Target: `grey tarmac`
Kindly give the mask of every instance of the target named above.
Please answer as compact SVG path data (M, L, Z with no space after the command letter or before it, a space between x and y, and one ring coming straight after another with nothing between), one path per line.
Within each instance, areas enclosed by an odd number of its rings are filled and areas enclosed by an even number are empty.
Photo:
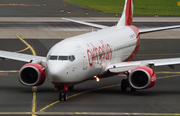
M0 37L1 39L8 38L12 38L10 39L16 38L17 35L21 35L23 38L34 39L50 39L48 38L55 39L62 39L90 32L98 30L95 28L94 28L78 24L70 22L64 21L57 21L47 20L43 21L31 20L30 19L22 22L16 21L11 21L13 20L12 18L10 22L10 20L8 21L0 21ZM167 39L171 38L174 39L178 39L180 38L180 34L179 33L180 29L172 29L174 30L163 31L150 33L141 35L141 38L144 39ZM139 28L150 28L154 27L169 26L178 25L180 24L180 20L179 23L177 20L175 23L175 18L173 22L156 22L156 20L154 20L151 22L141 22L137 21L133 22L133 25L137 26ZM113 21L109 20L106 22L102 22L98 19L99 20L91 20L91 22L108 26L113 26L117 24L117 20L116 22L111 22Z
M42 86L37 87L36 97L35 102L36 103L35 108L36 112L32 112L32 107L33 99L32 88L21 85L18 80L18 72L10 72L13 71L18 71L24 63L16 61L8 60L0 60L0 81L0 90L1 94L0 99L0 115L9 115L17 115L21 114L26 115L60 115L108 115L176 115L180 114L180 99L179 101L180 93L179 83L180 79L180 71L179 73L180 66L176 66L175 70L170 69L168 66L162 67L156 67L152 68L157 72L157 81L156 85L152 88L131 93L129 90L127 93L122 93L120 90L120 83L122 79L127 77L121 75L103 79L101 79L99 83L94 80L87 81L83 83L76 85L73 91L68 92L68 101L64 102L58 102L58 92L53 91L53 86L47 78L45 82ZM180 46L179 48L180 39L175 39L141 39L141 42L139 50L134 60L154 59L161 58L165 58L180 57ZM34 49L37 55L45 56L50 48L56 43L63 39L27 39L23 39L30 44ZM6 38L0 39L0 50L17 51L26 48L25 44L17 38L11 38L13 39ZM23 52L22 53L32 54L29 48ZM148 25L150 23L143 23L142 26Z
M32 92L33 88L21 85L18 80L18 71L25 63L17 61L7 60L0 60L0 115L20 116L18 115L37 116L64 115L69 116L76 115L97 116L114 115L112 116L121 115L131 115L142 116L146 115L159 116L180 115L180 89L179 85L180 79L180 66L176 66L174 71L167 66L163 67L153 67L157 75L157 84L152 88L131 93L130 91L123 93L120 90L120 83L122 79L127 78L121 75L120 75L102 79L98 82L92 80L76 85L73 91L68 91L68 101L58 102L58 95L60 93L54 91L53 86L47 78L45 82L42 86L37 87L37 91ZM35 51L37 55L45 56L50 48L56 43L64 39L65 38L92 31L92 28L77 24L64 21L61 20L62 17L68 17L73 19L97 23L111 26L116 24L120 17L115 17L115 14L109 15L74 5L68 2L64 8L62 0L33 0L29 1L19 0L0 0L0 50L4 50L16 52L19 51L23 53L32 54L32 52L22 41L17 38L17 34L23 37L25 41L31 45ZM180 57L180 38L179 29L174 30L158 32L157 33L145 34L141 36L141 41L139 50L134 60ZM134 17L134 25L141 28L146 28L162 26L176 25L180 24L180 17L160 17L156 18L152 17ZM61 9L64 9L65 13L60 13ZM70 10L70 15L66 12ZM84 14L88 11L89 15ZM47 6L43 6L45 2Z

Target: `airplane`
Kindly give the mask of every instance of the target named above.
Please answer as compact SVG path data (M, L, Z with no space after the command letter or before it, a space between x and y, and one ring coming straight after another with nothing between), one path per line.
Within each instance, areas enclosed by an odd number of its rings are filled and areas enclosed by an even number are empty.
M98 81L101 78L110 77L118 74L123 73L128 77L121 81L121 91L126 92L128 87L133 91L150 88L154 86L156 82L156 76L155 71L151 68L154 66L163 66L167 65L171 68L175 65L180 63L180 58L159 59L147 60L135 61L131 61L135 56L138 50L140 43L140 34L171 29L180 28L180 25L163 27L144 29L139 29L135 26L132 25L133 15L133 10L134 0L125 0L124 10L120 19L117 24L117 25L110 27L102 25L80 21L63 18L62 19L69 21L94 27L99 28L99 30L84 34L68 38L54 45L48 52L46 57L40 56L35 56L27 54L9 52L0 50L0 58L16 60L26 62L28 62L20 69L18 78L20 82L24 85L29 86L38 86L42 85L47 77L54 86L55 90L59 90L59 100L62 101L62 100L67 101L67 91L73 89L74 85L81 83L88 80L95 79Z

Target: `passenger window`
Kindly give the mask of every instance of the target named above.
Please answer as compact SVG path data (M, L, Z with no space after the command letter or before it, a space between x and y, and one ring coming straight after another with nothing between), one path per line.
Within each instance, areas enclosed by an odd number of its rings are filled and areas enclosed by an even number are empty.
M68 60L68 56L59 56L59 60Z
M48 59L53 60L57 60L57 57L59 56L50 56L50 58Z

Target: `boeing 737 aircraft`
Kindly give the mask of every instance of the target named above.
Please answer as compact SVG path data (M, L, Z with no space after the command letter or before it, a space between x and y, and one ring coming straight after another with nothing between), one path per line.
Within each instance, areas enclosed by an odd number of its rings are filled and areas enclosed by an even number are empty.
M154 86L156 82L156 75L151 66L162 66L167 65L171 67L176 64L180 64L180 58L161 59L149 60L135 61L131 61L136 54L140 43L140 34L145 33L170 29L179 28L180 25L174 26L163 27L146 29L139 29L132 25L133 13L133 8L134 0L126 0L123 12L121 17L119 21L116 25L112 27L79 21L68 19L62 18L66 20L86 25L98 28L100 28L100 30L68 38L58 43L51 48L46 57L36 56L18 53L9 52L5 51L0 51L0 57L5 58L27 62L27 64L22 67L19 72L19 81L23 84L27 86L38 86L44 83L46 77L49 78L50 82L55 85L55 89L60 91L59 100L67 101L67 93L68 89L73 89L73 86L79 83L92 79L98 79L115 75L122 73L127 74L127 79L123 79L121 83L121 90L126 91L128 87L133 91L143 89L150 88Z

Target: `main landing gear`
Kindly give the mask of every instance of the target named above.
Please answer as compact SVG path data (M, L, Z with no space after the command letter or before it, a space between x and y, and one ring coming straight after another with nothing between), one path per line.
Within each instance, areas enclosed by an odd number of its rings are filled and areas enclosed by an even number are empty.
M137 90L135 88L131 87L128 81L128 79L123 79L121 82L121 90L122 92L126 92L128 87L129 89L130 87L131 92L135 92ZM127 77L129 76L129 73L127 72L123 73L128 76Z
M121 82L121 90L122 92L126 92L128 87L129 89L130 87L131 92L135 92L136 90L136 89L132 87L131 88L127 79L123 79Z

